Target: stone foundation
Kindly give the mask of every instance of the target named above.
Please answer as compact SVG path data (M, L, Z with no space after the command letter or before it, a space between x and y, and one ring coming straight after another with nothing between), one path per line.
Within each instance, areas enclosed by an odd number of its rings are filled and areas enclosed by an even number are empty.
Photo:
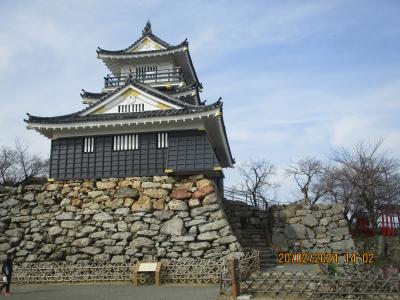
M23 189L1 187L0 196L0 259L3 259L6 253L11 252L15 254L17 262L28 262L61 260L70 262L109 261L117 263L132 262L151 256L156 259L190 257L210 258L231 255L241 255L242 248L234 235L225 215L220 198L212 182L201 175L187 177L172 177L166 176L140 177L94 181L77 181L57 182L40 185L27 186Z
M342 254L348 252L356 252L353 240L349 232L348 226L343 214L343 206L339 204L330 205L326 204L311 205L289 204L290 205L272 206L271 209L273 217L272 240L274 249L285 252L291 250L294 244L300 242L302 248L302 252L325 253L337 253Z

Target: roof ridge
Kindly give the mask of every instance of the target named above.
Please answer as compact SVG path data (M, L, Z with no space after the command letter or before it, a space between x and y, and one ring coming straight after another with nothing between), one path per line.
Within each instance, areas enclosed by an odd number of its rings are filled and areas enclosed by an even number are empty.
M188 46L188 42L186 38L183 42L182 42L176 45L172 45L157 36L152 32L151 25L149 19L146 25L142 31L142 36L140 37L130 45L127 48L119 50L108 50L98 47L96 51L97 53L112 54L127 54L130 50L138 45L141 41L147 37L153 40L157 43L161 45L167 49L155 50L150 50L153 51L169 50L173 49L178 48L184 45ZM141 51L144 52L151 52L149 51Z
M178 87L172 90L165 92L168 94L172 94L179 93L192 90L198 88L198 87L200 88L201 86L202 85L197 82L195 82L191 84L186 86Z
M127 83L131 83L134 85L150 90L154 93L167 98L171 100L172 101L180 103L182 106L191 107L196 107L196 106L179 100L172 97L166 93L163 92L157 89L143 83L139 81L132 77L131 73L130 76L128 78Z
M98 99L105 95L109 93L110 92L90 92L83 89L82 88L82 93L80 93L80 96L83 98L94 98Z
M76 113L81 114L89 110L98 105L117 93L131 84L143 90L148 93L157 95L166 98L165 100L176 104L185 107L197 107L197 106L189 104L174 98L160 91L145 84L141 83L133 78L130 73L130 75L126 81L125 84L117 88L109 93L104 95L105 96L100 97L98 101L94 103L89 105L85 108Z
M218 101L209 105L201 106L197 106L193 108L176 109L160 110L154 110L141 112L119 113L112 113L92 115L80 115L79 111L71 114L61 115L52 117L48 117L34 116L27 113L29 120L23 119L27 123L34 121L39 121L35 123L40 123L40 121L51 120L54 122L61 121L67 122L76 121L89 121L93 119L106 120L113 119L113 117L119 117L116 119L129 119L129 117L147 117L167 115L178 115L188 113L193 113L205 111L210 110L214 108L222 108L222 102ZM62 120L66 118L68 120ZM71 117L74 119L69 119Z

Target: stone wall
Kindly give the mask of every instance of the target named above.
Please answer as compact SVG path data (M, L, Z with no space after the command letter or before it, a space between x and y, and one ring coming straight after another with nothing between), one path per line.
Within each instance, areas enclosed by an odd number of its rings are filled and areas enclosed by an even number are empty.
M329 205L329 204L308 205L298 204L288 204L290 205L274 206L271 207L273 217L272 238L273 247L278 251L286 251L290 250L295 242L300 242L302 247L302 252L337 253L342 254L346 252L355 252L354 242L349 232L348 226L343 214L343 206L338 204Z
M17 262L26 262L61 260L72 262L104 261L119 262L132 262L141 259L145 256L152 256L158 259L188 257L201 257L208 258L239 254L242 250L228 223L219 197L212 182L201 175L189 177L170 177L166 176L140 177L94 181L77 181L57 182L40 185L27 186L23 189L1 187L0 192L0 260L9 252L15 253Z
M225 211L227 215L231 226L236 237L240 240L242 237L242 230L259 230L264 232L268 227L272 220L268 211L257 208L240 201L233 201L224 199L224 205Z
M382 263L389 263L400 264L400 236L384 236L378 235L369 237L367 236L358 236L354 238L355 245L359 253L371 252L375 254L377 259L382 261Z

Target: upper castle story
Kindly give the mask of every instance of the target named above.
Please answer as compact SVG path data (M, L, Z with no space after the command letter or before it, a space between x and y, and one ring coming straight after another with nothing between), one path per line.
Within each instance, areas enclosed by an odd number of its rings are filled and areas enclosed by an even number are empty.
M142 32L141 37L128 47L122 50L107 50L100 48L97 49L97 57L102 60L110 72L104 78L104 85L101 92L96 93L84 91L81 95L85 104L92 104L102 97L125 84L128 79L130 78L166 93L171 96L190 104L195 105L201 105L200 97L199 95L202 89L202 85L199 81L190 55L188 41L186 40L176 45L172 45L153 34L150 21L148 21Z

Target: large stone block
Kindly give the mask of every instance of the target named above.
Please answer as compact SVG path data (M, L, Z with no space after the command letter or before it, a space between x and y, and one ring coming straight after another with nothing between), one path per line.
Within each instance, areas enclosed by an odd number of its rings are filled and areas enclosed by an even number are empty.
M59 185L56 183L52 184L48 184L46 187L46 190L49 191L56 191L58 189Z
M151 198L163 198L167 196L168 196L169 192L167 190L159 188L157 189L152 188L148 189L145 189L143 192L143 194Z
M80 251L87 254L94 255L98 254L102 252L102 249L97 247L90 246L88 247L81 248L81 250Z
M54 244L46 244L41 248L41 252L47 253L48 254L53 253L57 246Z
M116 215L120 215L125 216L129 214L131 210L129 207L122 207L124 208L120 208L116 209L115 213Z
M120 198L134 198L134 199L138 197L139 195L138 191L134 189L127 187L123 187L119 189L115 195L115 197Z
M137 231L136 235L137 234L139 236L146 236L151 237L155 236L159 234L159 232L155 230L153 230L147 229L149 230L143 230Z
M11 245L8 243L3 243L1 244L0 245L0 252L4 252L3 253L10 249L11 249Z
M206 179L202 179L196 182L196 187L199 189L209 186L213 185L212 184L212 182L210 180Z
M113 217L109 214L105 212L101 212L101 213L96 214L93 216L93 220L99 222L103 222L112 221L113 219Z
M168 204L169 209L171 210L184 211L188 210L188 206L186 202L180 200L172 199Z
M96 181L96 185L99 190L107 190L112 189L116 187L116 183L114 182L107 181L107 182L98 181L97 183Z
M89 246L91 243L91 239L87 238L83 238L75 240L70 244L74 247L82 248L85 247Z
M174 199L189 199L191 197L191 193L189 192L185 189L174 189L171 194L170 197Z
M201 233L208 231L213 231L218 230L228 225L228 222L224 219L216 221L200 226L199 227L200 234Z
M326 232L329 234L333 236L336 236L341 237L346 235L349 234L349 231L347 227L340 227L338 228L330 229Z
M130 231L134 233L135 233L141 230L144 230L148 229L149 225L141 221L135 221L131 226Z
M207 205L214 204L218 202L218 198L216 193L215 192L210 194L209 194L205 196L202 202L203 205Z
M32 218L31 216L27 215L25 216L12 216L11 219L11 223L18 223L29 222Z
M158 199L153 202L153 209L156 210L164 210L165 206L165 199Z
M331 221L331 217L328 217L320 219L319 224L319 225L323 226L327 226Z
M162 184L159 182L143 182L142 181L141 186L143 189L152 188L160 188Z
M170 220L165 222L162 226L160 230L161 235L162 234L169 235L174 235L172 236L178 235L178 236L183 234L184 232L183 220L179 218L173 218Z
M317 225L318 225L318 221L312 214L308 214L303 218L302 222L303 224L309 227L313 227Z
M159 220L162 221L170 219L174 214L174 212L169 210L164 210L162 211L156 211L152 214Z
M120 246L105 246L104 249L104 253L109 254L122 254L124 250L124 247Z
M218 243L221 244L229 244L238 240L237 239L236 237L232 235L230 235L222 237L215 241Z
M205 241L206 242L198 242L190 243L188 247L191 250L201 250L208 249L212 246L211 245L210 243Z
M116 233L115 233L111 235L111 239L120 240L126 240L130 238L132 234L129 232L118 232Z
M195 237L190 235L188 236L172 236L170 240L172 242L190 242L195 240Z
M76 215L72 212L66 212L62 213L56 216L56 219L59 220L75 220Z
M63 230L61 227L57 226L53 226L48 229L48 234L51 236L55 236L61 234Z
M154 243L151 239L144 237L138 237L131 241L129 246L132 248L136 249L140 249L144 247L151 247L155 244Z
M89 191L88 194L88 196L94 199L96 198L104 195L104 191Z
M288 239L296 240L299 239L303 239L314 238L315 236L314 232L309 228L302 224L289 224L285 226L284 231L285 234Z
M72 229L76 228L81 225L81 222L79 221L62 221L61 223L61 227L64 228L68 229Z
M214 190L215 189L211 186L205 186L207 187L200 188L197 190L192 194L193 198L203 199L205 196L213 192Z
M211 204L213 205L202 206L204 207L199 207L191 209L191 216L194 217L201 215L202 215L208 212L212 212L217 210L220 208L219 204Z
M145 196L141 196L138 201L134 202L131 208L132 212L148 212L152 211L152 205L151 200L149 197Z
M219 234L215 231L210 231L202 233L197 236L197 239L201 241L205 241L214 240L220 238Z

